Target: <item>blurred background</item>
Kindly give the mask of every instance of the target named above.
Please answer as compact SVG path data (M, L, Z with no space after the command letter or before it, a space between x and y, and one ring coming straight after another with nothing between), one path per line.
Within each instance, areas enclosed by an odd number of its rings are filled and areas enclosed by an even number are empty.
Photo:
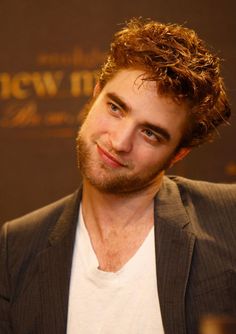
M75 138L79 123L81 108L91 95L96 78L96 71L103 62L112 36L126 20L136 15L164 22L179 23L194 29L223 60L222 70L234 114L231 120L231 125L221 129L215 142L196 149L183 161L170 170L169 174L179 174L190 178L201 179L217 182L236 182L236 118L235 114L236 96L236 22L235 18L236 4L235 0L200 0L196 1L152 0L139 1L125 0L82 1L78 0L37 1L31 0L0 0L0 39L1 43L0 62L0 149L1 153L0 168L0 224L51 202L75 190L80 180L76 164Z

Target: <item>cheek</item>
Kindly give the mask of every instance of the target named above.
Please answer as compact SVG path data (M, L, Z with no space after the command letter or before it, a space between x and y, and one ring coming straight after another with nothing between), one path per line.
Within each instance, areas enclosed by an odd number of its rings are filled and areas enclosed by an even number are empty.
M139 162L138 164L136 163L137 166L149 168L151 167L163 165L166 161L170 161L169 160L172 155L170 150L163 146L162 147L150 148L145 147L145 148L140 145L139 145L133 155L133 161Z
M85 121L82 126L80 131L83 136L89 139L89 138L96 139L100 137L102 135L108 133L111 126L107 120L106 118L102 117L102 115L92 114L90 114Z
M140 166L146 166L148 169L148 165L149 166L156 163L157 161L156 152L153 150L148 149L144 147L142 146L144 145L138 145L133 151L132 158L135 163Z

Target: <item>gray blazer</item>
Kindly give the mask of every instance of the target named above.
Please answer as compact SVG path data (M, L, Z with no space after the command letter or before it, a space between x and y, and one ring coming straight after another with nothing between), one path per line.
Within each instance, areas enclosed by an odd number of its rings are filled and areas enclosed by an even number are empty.
M204 314L213 313L223 313L236 315L236 185L222 185L190 180L178 177L165 177L163 184L155 199L155 228L157 275L157 285L164 328L166 334L196 334L199 320ZM81 196L81 190L48 206L13 221L6 223L1 230L0 251L0 333L31 334L59 334L66 333L68 298L71 266L78 212Z

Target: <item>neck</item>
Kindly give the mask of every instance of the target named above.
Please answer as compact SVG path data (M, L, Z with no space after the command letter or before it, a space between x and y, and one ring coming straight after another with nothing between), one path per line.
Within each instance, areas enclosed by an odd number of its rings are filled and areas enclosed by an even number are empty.
M88 181L84 180L82 203L82 210L85 224L89 234L92 245L98 260L98 266L100 270L116 272L122 268L125 263L134 255L145 239L154 223L153 207L153 199L161 184L162 177L160 177L156 183L143 191L128 196L104 193L92 186Z
M89 183L87 180L84 180L83 185L82 210L87 229L94 229L94 223L102 231L112 228L121 229L125 228L128 224L137 223L143 216L143 220L147 214L153 214L153 199L160 187L163 178L163 174L149 187L142 191L127 195L113 194L102 192Z

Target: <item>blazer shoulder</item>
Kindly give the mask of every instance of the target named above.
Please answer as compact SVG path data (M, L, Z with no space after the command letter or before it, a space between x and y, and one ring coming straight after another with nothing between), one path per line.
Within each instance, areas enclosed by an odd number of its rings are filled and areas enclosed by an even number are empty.
M189 196L192 198L192 201L197 202L214 203L218 205L227 207L231 206L235 208L236 206L236 184L224 183L216 183L204 181L194 180L188 179L183 177L175 176L171 176L170 179L175 182L179 190L182 197Z
M189 217L190 225L191 228L194 233L205 242L207 238L213 242L213 240L223 247L222 245L226 243L230 244L229 240L231 240L232 248L235 252L236 242L235 244L236 236L236 184L226 184L214 183L203 181L196 181L180 177L174 177L170 177L170 182L173 183L173 187L177 187L184 207Z
M53 221L57 220L67 204L73 196L73 193L67 196L45 206L26 214L11 221L7 221L4 225L8 225L9 230L13 233L20 233L20 231L24 231L24 233L29 230L30 231L36 230L42 227L47 222L53 223Z
M22 266L29 266L25 264L35 263L37 255L48 248L52 243L62 239L75 224L72 224L77 221L77 217L79 201L79 194L77 190L75 193L59 200L51 204L32 212L21 217L5 223L0 230L0 268L8 268L7 271L17 280L18 275L21 271Z
M62 215L66 208L72 206L73 208L78 197L78 190L76 192L41 208L16 219L7 222L2 226L1 231L1 238L6 239L9 245L13 244L17 244L18 246L23 248L31 245L33 248L43 246L48 241L48 237L56 225L59 219Z

